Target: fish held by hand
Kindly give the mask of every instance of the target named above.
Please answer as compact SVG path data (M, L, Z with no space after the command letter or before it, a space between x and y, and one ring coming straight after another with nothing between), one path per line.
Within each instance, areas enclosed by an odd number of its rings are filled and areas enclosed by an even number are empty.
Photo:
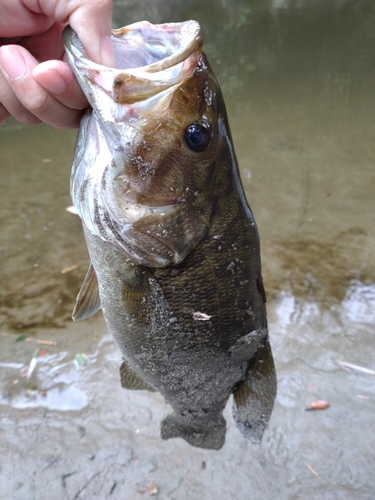
M122 386L126 389L159 391L171 408L161 423L161 438L181 437L193 446L218 449L224 444L226 425L222 413L230 394L234 395L233 417L240 431L254 442L259 442L270 418L276 393L276 375L268 336L264 291L262 281L258 232L241 183L223 99L218 83L202 50L202 33L197 21L159 25L142 22L112 31L116 68L108 68L94 63L88 59L76 34L68 26L64 33L64 43L71 66L91 106L81 122L76 146L71 179L71 192L74 205L81 218L91 261L91 265L79 294L73 316L75 320L84 319L101 308L109 329L124 357L120 372Z

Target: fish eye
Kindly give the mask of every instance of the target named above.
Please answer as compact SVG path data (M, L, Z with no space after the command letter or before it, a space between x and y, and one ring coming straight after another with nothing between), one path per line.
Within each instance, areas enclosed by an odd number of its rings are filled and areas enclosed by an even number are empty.
M196 152L201 152L205 150L208 146L210 142L211 136L210 129L198 123L194 123L190 125L185 129L185 139L187 144L189 148Z

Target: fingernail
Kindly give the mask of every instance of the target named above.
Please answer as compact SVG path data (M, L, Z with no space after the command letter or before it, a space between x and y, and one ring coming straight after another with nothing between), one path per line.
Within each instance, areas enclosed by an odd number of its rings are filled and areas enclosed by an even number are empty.
M27 70L27 66L24 58L18 48L14 46L5 46L7 45L1 47L0 52L0 63L3 71L10 80L16 80L24 76Z

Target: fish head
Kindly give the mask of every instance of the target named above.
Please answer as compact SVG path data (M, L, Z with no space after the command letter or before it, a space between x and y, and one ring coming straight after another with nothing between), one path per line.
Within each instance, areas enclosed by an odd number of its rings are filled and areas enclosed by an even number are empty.
M116 68L109 68L96 64L88 59L76 34L68 27L64 33L64 41L70 64L92 108L82 121L76 148L72 177L72 195L74 204L88 230L119 248L136 263L152 267L160 267L181 262L207 233L215 203L214 180L218 173L222 150L226 145L225 109L217 81L202 50L202 37L199 24L194 21L157 25L141 22L113 31L112 38L115 52Z

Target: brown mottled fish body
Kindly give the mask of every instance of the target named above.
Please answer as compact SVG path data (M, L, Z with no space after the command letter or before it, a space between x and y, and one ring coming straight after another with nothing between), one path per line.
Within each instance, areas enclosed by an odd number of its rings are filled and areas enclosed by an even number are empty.
M243 191L233 148L223 99L217 82L201 49L202 39L199 24L190 22L155 26L142 22L113 32L117 69L99 67L87 59L75 34L69 28L65 33L65 44L72 67L93 108L82 120L72 173L72 198L82 221L92 265L81 289L73 316L76 320L88 317L101 307L108 326L124 358L121 368L121 383L124 388L156 390L164 396L171 409L161 423L162 438L181 437L194 446L219 449L225 441L225 421L221 413L230 395L234 394L234 418L240 431L255 442L259 442L270 417L276 392L276 378L268 337L257 228Z

